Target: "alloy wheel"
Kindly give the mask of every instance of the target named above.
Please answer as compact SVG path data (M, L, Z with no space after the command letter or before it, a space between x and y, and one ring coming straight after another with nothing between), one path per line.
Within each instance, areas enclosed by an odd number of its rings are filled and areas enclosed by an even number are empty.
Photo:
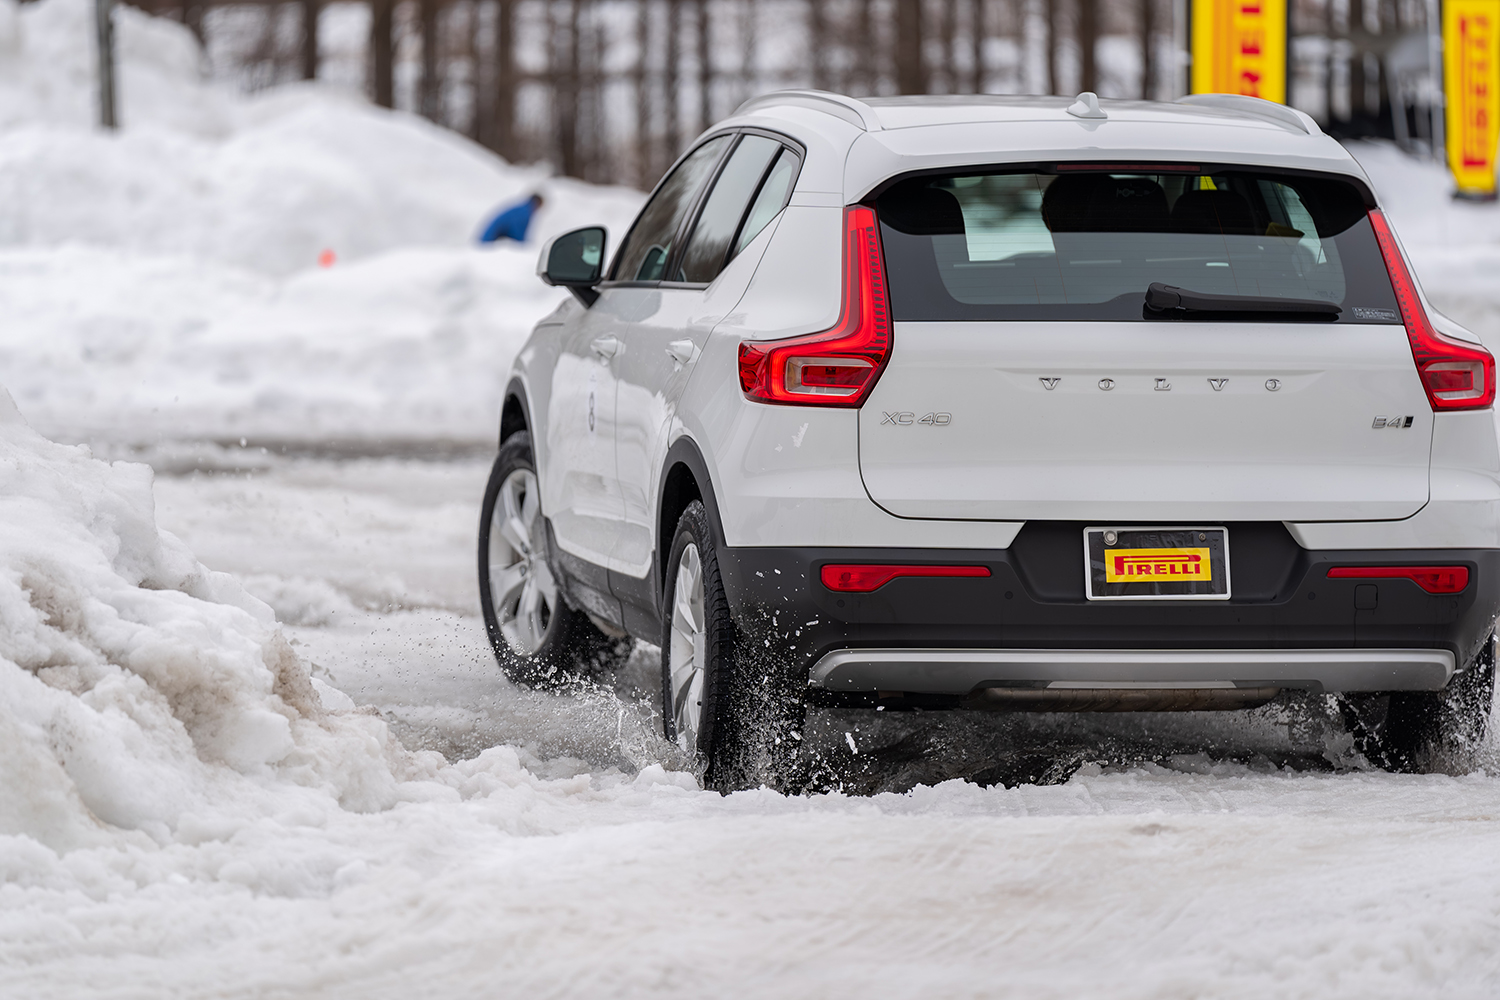
M502 634L513 652L520 656L534 655L543 644L558 604L558 588L536 534L540 521L540 496L535 474L527 469L517 469L509 474L501 485L491 521L489 571L496 617Z
M706 623L702 561L696 545L690 542L683 548L677 569L671 618L671 635L668 655L674 728L679 746L689 753L696 752L702 709L706 662L705 647Z

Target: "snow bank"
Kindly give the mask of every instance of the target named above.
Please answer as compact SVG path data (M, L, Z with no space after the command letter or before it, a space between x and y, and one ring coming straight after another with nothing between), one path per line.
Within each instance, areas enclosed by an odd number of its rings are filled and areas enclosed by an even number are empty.
M618 237L640 203L640 194L547 177L546 168L514 168L460 136L408 114L386 111L336 88L300 85L244 100L201 83L196 44L183 26L122 7L119 24L123 129L113 135L94 128L91 0L47 0L22 7L0 0L0 316L0 358L12 391L36 427L57 438L129 443L198 438L313 441L336 437L488 440L496 430L504 374L530 327L561 295L534 279L536 246L549 234L601 221ZM548 195L527 247L476 248L472 237L492 209L535 190ZM335 267L317 267L324 250L334 252Z
M54 445L30 429L0 388L0 834L24 835L58 850L106 842L129 830L159 840L169 837L186 813L207 809L257 812L292 795L355 809L381 809L396 801L397 776L417 763L386 736L384 722L358 713L325 711L305 669L279 632L270 608L249 596L231 576L205 570L180 541L156 528L149 467L94 460L85 448Z

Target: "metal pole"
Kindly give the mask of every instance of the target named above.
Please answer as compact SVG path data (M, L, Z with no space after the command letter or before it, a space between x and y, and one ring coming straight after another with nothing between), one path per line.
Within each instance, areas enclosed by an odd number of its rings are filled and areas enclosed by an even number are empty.
M113 0L95 0L96 14L99 98L99 118L101 126L108 129L118 128L116 108L114 47L112 21Z

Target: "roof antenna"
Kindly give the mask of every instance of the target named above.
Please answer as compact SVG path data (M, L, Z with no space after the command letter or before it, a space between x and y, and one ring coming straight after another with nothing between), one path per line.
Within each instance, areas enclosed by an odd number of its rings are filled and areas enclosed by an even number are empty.
M1066 112L1074 117L1086 119L1107 119L1107 114L1100 108L1097 96L1094 92L1081 92L1074 103L1067 107Z

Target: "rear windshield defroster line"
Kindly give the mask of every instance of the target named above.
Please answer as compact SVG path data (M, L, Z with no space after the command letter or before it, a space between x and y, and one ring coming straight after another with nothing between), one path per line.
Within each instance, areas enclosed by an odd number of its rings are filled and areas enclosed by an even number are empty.
M1105 163L928 174L899 180L877 197L895 321L1072 320L1141 321L1162 315L1146 309L1146 290L1154 283L1198 293L1200 305L1223 297L1253 304L1253 308L1201 307L1206 319L1397 323L1395 298L1367 214L1364 192L1353 183L1333 175L1204 166Z

